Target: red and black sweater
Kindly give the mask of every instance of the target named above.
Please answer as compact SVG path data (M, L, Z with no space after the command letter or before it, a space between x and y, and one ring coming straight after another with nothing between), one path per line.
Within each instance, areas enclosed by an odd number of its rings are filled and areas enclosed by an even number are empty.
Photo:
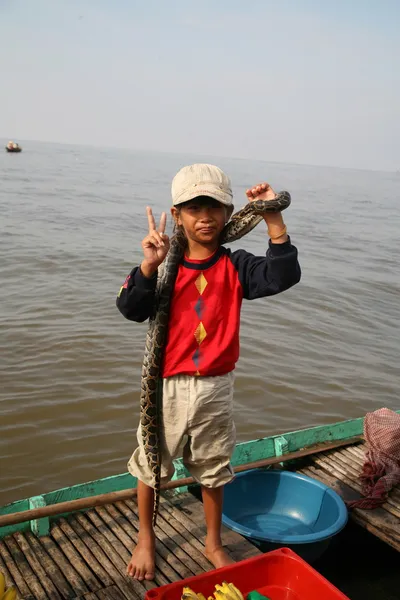
M243 250L232 251L222 246L210 257L204 260L191 260L185 257L179 269L171 302L169 325L161 376L168 377L179 374L206 376L223 375L233 370L239 357L239 330L242 299L254 299L277 294L300 282L301 272L297 257L297 250L289 240L282 244L270 244L265 257L256 256ZM126 319L139 322L145 321L153 312L157 275L147 279L143 276L139 267L135 267L127 277L116 300L117 307Z

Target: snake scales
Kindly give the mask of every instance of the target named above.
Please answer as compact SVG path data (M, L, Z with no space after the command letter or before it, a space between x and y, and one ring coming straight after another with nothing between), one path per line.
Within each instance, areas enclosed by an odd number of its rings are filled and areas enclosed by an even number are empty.
M146 457L153 476L154 497L153 520L153 526L156 522L159 505L161 472L161 458L159 432L159 427L162 397L160 370L168 324L170 300L178 270L186 244L186 238L182 231L178 230L171 239L169 252L159 268L155 293L156 300L154 313L150 318L146 339L141 379L140 413L141 433ZM222 244L238 240L250 231L262 220L265 213L282 211L290 205L291 200L289 192L282 191L278 194L274 200L256 200L247 204L233 215L222 231L220 240Z

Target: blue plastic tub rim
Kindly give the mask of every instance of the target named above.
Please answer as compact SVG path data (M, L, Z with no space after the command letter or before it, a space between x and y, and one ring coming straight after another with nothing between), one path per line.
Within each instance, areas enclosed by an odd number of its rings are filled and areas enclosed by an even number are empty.
M340 496L333 490L321 482L305 475L288 471L281 472L277 471L262 471L268 475L278 476L282 474L311 483L315 486L323 490L325 494L329 495L333 498L338 509L338 516L335 522L328 528L322 531L310 534L302 535L277 536L271 537L260 534L259 530L252 529L241 525L232 520L223 513L222 517L222 521L224 525L243 536L265 542L284 544L306 544L319 542L334 536L344 528L348 520L348 513L346 505ZM257 471L262 472L261 468L250 471L246 471L236 474L235 479L245 476L249 473Z

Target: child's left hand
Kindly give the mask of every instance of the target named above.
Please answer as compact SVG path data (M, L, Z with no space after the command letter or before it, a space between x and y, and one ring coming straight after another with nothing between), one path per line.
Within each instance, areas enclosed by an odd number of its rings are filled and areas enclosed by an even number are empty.
M282 216L281 212L274 213L265 213L264 218L268 228L268 232L271 238L272 243L279 244L286 242L288 238ZM257 200L271 200L275 199L276 195L273 189L267 182L256 185L246 191L247 199L251 202Z
M249 201L262 200L271 200L275 199L276 195L274 191L271 186L267 183L260 183L262 184L257 184L251 188L245 191Z

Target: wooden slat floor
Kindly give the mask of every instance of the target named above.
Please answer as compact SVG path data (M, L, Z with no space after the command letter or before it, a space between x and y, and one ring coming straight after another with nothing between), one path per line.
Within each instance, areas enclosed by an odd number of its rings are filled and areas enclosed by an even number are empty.
M366 447L364 442L339 449L328 451L310 456L304 461L305 465L298 471L321 481L339 493L345 501L361 498L361 486L359 477L363 468ZM349 514L354 521L400 552L400 486L398 485L391 491L387 500L381 507L370 510L352 509Z
M132 500L94 508L85 513L76 513L53 524L50 535L38 538L31 533L17 533L0 541L0 570L5 574L7 585L17 585L20 600L57 600L81 598L88 600L139 600L144 598L146 590L210 570L212 566L204 555L205 532L202 504L191 494L174 495L168 492L162 497L156 529L156 574L154 582L138 582L125 575L126 566L138 538L138 515L136 502ZM361 497L361 489L359 477L363 467L365 447L362 443L316 454L303 460L299 471L326 484L336 491L347 501ZM400 552L400 486L396 486L382 507L372 510L353 509L350 514L354 521ZM259 554L258 549L236 533L223 528L223 544L236 561Z
M132 500L94 508L85 513L75 513L66 519L62 518L53 525L49 536L38 538L29 532L15 534L0 541L0 570L5 574L7 585L15 584L19 592L19 598L27 600L54 600L83 598L87 600L109 600L143 599L148 589L182 579L212 569L212 565L204 555L205 532L202 504L192 494L182 494L174 496L170 493L162 497L156 529L156 576L154 582L138 582L125 575L126 565L137 541L138 529L138 519L137 504ZM225 528L223 534L223 544L236 561L258 554L258 550L239 535Z

